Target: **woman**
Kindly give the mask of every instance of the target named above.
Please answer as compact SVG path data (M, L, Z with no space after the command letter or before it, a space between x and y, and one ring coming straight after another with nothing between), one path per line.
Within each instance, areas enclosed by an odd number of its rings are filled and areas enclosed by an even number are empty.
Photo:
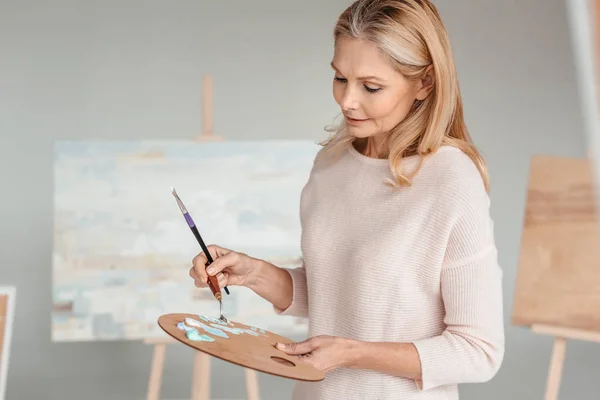
M464 122L458 82L447 34L435 7L427 0L358 0L342 13L335 28L335 37L333 94L343 113L343 123L319 153L301 197L302 252L304 261L302 268L286 270L245 254L216 246L209 246L215 260L207 272L218 277L220 286L245 285L274 305L277 314L309 317L309 339L280 349L298 356L327 373L325 380L318 383L297 383L293 398L306 400L457 399L459 383L488 381L496 374L503 359L504 345L501 270L498 264L492 221L489 214L488 179L485 165L471 141ZM205 255L195 256L190 274L198 287L206 287Z

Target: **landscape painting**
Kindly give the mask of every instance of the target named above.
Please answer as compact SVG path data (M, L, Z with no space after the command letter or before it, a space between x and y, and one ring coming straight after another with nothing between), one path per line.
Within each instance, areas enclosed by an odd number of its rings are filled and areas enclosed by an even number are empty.
M55 145L54 184L54 232L52 295L52 341L136 340L165 335L157 323L158 316L167 313L192 313L218 316L219 306L209 290L195 288L188 274L193 258L201 249L181 214L170 188L174 187L193 218L206 244L216 244L264 259L282 267L294 268L301 265L299 202L301 192L309 176L319 146L312 141L284 140L258 141L89 141L60 141ZM245 287L229 287L231 295L224 294L224 313L229 319L288 336L304 335L307 329L306 320L293 317L275 315L271 305Z

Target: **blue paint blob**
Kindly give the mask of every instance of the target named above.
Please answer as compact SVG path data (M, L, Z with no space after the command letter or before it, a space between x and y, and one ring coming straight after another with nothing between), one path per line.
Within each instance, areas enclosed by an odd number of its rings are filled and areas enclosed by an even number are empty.
M250 329L255 332L259 332L263 334L267 333L264 331L266 330L255 328L257 327L251 326L250 325Z
M211 325L214 327L230 333L237 335L245 332L243 331L245 330L238 328L233 328L226 326L222 326L214 324Z
M210 334L221 337L226 338L228 338L228 335L220 329L221 327L218 328L209 326L201 322L191 318L186 318L185 320L186 324L203 329L205 331Z
M217 336L225 338L228 338L228 335L224 332L221 329L208 326L204 326L203 329L208 333Z
M193 318L186 318L185 323L183 322L178 323L177 327L182 330L186 331L188 334L198 338L203 335L199 334L200 329L211 335L225 338L229 338L226 332L234 335L247 334L254 336L259 336L262 334L267 334L265 330L250 326L247 328L238 328L229 322L224 322L217 318L199 315L198 317L202 320L210 323L210 326ZM190 339L193 340L202 340L200 339Z
M184 322L180 322L177 324L177 328L179 329L187 332L192 331L196 331L196 329L186 325Z
M195 330L191 331L188 331L186 335L189 340L196 341L200 341L213 342L216 340L215 339L209 336L204 334L200 334Z

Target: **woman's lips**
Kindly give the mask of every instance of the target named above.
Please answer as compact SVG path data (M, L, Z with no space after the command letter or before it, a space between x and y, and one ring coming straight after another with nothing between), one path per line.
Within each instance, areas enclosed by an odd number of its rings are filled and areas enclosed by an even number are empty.
M359 119L353 118L346 116L346 120L349 121L347 122L353 125L359 125L369 120L370 119Z

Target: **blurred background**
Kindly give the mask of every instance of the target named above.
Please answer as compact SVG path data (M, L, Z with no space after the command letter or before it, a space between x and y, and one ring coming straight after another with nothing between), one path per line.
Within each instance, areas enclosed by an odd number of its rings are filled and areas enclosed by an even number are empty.
M0 284L18 287L6 387L6 399L145 399L153 349L139 341L112 341L52 342L51 328L53 227L53 154L55 141L90 139L192 139L202 131L202 76L209 73L214 79L214 133L231 140L295 139L316 141L327 137L323 127L333 122L339 111L331 94L332 27L350 0L255 1L68 0L4 0L0 2L0 175L3 189L0 201ZM488 161L491 178L491 197L500 261L505 272L504 293L507 342L505 361L497 377L487 384L461 386L461 399L540 399L544 393L553 339L510 324L530 159L535 154L583 157L588 152L566 4L564 0L489 1L435 1L448 28L455 55L469 130ZM593 399L600 393L600 345L569 341L561 389L565 399ZM190 399L192 352L184 345L171 345L167 351L161 394L164 399ZM240 399L246 397L243 369L212 358L211 399ZM289 399L294 381L258 374L262 400Z

